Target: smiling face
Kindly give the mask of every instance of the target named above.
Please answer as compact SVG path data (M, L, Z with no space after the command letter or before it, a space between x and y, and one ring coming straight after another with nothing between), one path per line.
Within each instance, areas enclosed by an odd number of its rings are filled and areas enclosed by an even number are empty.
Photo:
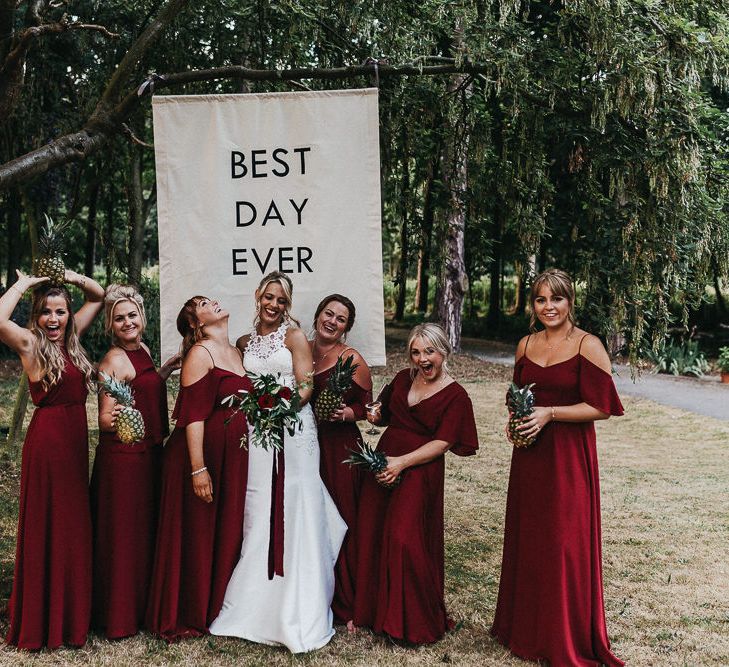
M117 303L113 308L111 320L111 331L114 338L117 342L123 346L135 346L140 343L142 334L144 330L144 324L137 304L132 301L126 300Z
M268 327L277 327L283 318L288 306L288 300L281 284L277 282L268 282L256 295L259 305L259 315L261 323Z
M339 340L347 330L349 322L350 314L349 309L343 304L337 301L333 300L325 305L316 320L315 325L316 336L324 343L333 343Z
M433 346L431 342L423 336L417 336L412 341L410 345L410 359L413 366L417 369L423 380L427 382L433 382L441 377L445 356Z
M548 285L543 284L539 289L537 294L533 301L533 307L535 315L545 328L552 330L556 330L566 325L570 324L569 319L571 304L567 297L553 293Z
M229 313L221 307L218 301L206 297L202 297L197 302L195 308L195 317L199 326L203 326L216 323L230 316Z
M66 329L69 322L70 312L66 299L60 295L49 295L45 300L37 319L37 326L46 336L51 341L55 343L63 343L65 340Z

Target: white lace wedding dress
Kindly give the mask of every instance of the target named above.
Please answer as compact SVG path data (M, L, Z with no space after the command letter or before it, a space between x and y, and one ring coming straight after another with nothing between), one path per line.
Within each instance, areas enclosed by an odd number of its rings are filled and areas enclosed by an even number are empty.
M315 421L311 407L307 404L300 412L304 428L293 436L285 433L284 516L284 575L268 580L268 559L271 499L272 452L249 444L249 466L244 521L244 535L240 559L229 582L221 612L210 627L211 634L240 637L254 642L286 646L293 654L314 650L326 645L334 634L332 613L330 607L334 590L334 566L347 528L319 475L319 448ZM258 336L254 331L244 353L244 364L247 371L256 373L281 374L281 383L293 388L295 384L291 352L283 345L287 327L285 322L278 330L266 336Z

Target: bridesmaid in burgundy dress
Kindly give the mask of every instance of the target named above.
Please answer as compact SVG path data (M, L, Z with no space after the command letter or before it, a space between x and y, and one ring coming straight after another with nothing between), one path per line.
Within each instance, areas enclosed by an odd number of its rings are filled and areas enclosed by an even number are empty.
M544 328L519 341L513 380L520 386L533 382L536 408L520 429L529 436L538 436L536 442L526 449L514 448L508 489L502 569L496 612L491 634L522 659L547 661L553 667L619 666L623 664L610 650L603 604L599 483L594 421L624 413L612 380L610 360L599 339L577 328L574 319L574 288L568 274L552 268L537 277L531 289L532 331L538 319Z
M115 284L108 286L104 300L106 332L111 335L113 345L99 365L99 370L131 385L136 407L142 414L145 426L145 439L126 445L115 435L115 421L121 408L112 397L101 390L99 397L99 444L96 450L91 486L92 517L94 541L94 556L92 626L112 640L134 635L143 627L155 542L163 440L169 433L165 380L179 364L179 354L170 359L157 371L142 337L147 323L142 296L134 287Z
M197 295L187 301L178 315L177 328L183 337L181 385L173 416L177 420L176 427L164 448L160 513L146 625L150 631L170 641L204 634L221 609L227 585L240 556L246 491L248 450L241 446L241 438L247 434L247 423L243 412L235 413L221 405L222 398L253 386L245 375L240 352L228 342L228 314L216 301Z
M94 280L66 270L65 281L79 286L87 300L74 316L70 296L65 287L41 285L49 279L18 274L18 279L0 299L0 339L18 353L24 370L28 374L31 397L36 407L26 434L22 458L18 530L13 587L8 607L10 624L6 639L9 644L25 649L55 648L62 645L81 646L85 643L90 621L91 593L91 525L88 488L88 446L85 401L92 383L93 369L79 342L79 337L90 325L101 307L104 291ZM33 305L28 329L21 328L9 319L25 290L35 286Z
M354 374L352 386L345 394L341 405L326 422L318 422L318 434L320 446L320 475L348 528L335 568L335 590L332 605L335 624L347 624L349 631L353 631L353 609L357 556L356 519L362 475L360 467L341 465L355 448L361 437L355 421L365 419L365 406L371 399L372 383L369 367L359 353L344 342L355 321L355 305L346 297L335 293L324 298L317 307L314 319L315 336L311 344L315 370L312 402L315 404L319 394L326 386L332 369L339 357L351 358L358 366Z
M479 446L471 401L466 392L449 374L446 363L450 345L444 331L436 324L422 324L412 329L408 342L411 368L400 371L380 395L381 410L367 416L374 423L390 422L377 447L387 455L388 467L376 477L367 474L362 483L357 526L358 557L355 596L354 623L413 644L437 642L453 624L447 616L444 600L444 454L449 450L460 456L474 455ZM390 489L379 484L394 484L401 477L400 483Z

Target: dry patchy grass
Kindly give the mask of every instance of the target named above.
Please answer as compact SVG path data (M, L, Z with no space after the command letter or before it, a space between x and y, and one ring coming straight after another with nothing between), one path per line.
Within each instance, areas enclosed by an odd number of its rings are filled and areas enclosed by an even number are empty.
M729 424L662 407L641 399L625 398L626 416L597 424L601 471L605 594L609 632L615 652L631 666L689 666L729 664L729 581L725 551L729 534L729 466L725 454L729 437ZM406 650L363 630L353 637L339 631L329 646L312 654L292 656L285 651L233 639L205 638L168 645L145 634L112 643L92 634L85 649L26 654L4 646L0 650L0 664L27 665L285 665L412 665L445 663L507 667L528 664L512 657L488 635L497 593L510 451L503 438L503 397L509 374L506 369L463 355L455 358L451 367L472 396L477 417L481 450L475 458L448 457L446 484L446 600L459 628L434 646ZM0 558L0 599L9 593L18 477L16 464L5 462L0 485L0 526L3 531ZM376 373L375 384L405 365L404 347L390 353L388 366Z

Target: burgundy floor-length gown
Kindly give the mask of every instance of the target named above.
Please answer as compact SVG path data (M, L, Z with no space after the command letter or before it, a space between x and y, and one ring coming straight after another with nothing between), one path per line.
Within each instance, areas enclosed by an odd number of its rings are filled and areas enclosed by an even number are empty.
M351 451L356 449L361 438L359 429L355 422L319 422L317 426L320 446L320 475L348 528L335 568L335 588L332 608L336 625L345 623L353 618L354 592L358 549L356 539L356 519L363 473L360 467L343 464L344 460L350 456ZM364 419L366 411L365 405L371 400L371 393L354 382L343 397L343 402L352 409L357 420ZM316 403L319 393L325 388L332 369L327 369L315 375L312 403Z
M440 639L452 625L447 615L444 600L444 455L430 462L406 469L398 486L388 489L378 485L373 475L367 473L363 481L357 520L357 541L359 550L355 596L354 625L366 626L395 638L416 644L432 643ZM442 440L452 443L451 452L461 456L474 455L479 446L471 401L463 387L454 382L413 406L408 405L407 396L412 382L409 370L402 370L381 394L383 419L390 422L377 448L392 456L408 453L433 440Z
M599 483L594 422L572 423L556 421L545 426L534 445L526 449L514 448L508 489L501 577L492 634L516 655L529 660L547 660L552 667L618 666L624 664L611 653L606 628L603 599ZM539 366L524 355L516 363L513 380L520 386L534 382L535 403L539 406L565 406L585 402L606 414L621 415L623 410L611 376L579 353L573 357L548 367Z
M24 649L56 648L62 645L81 646L85 644L90 621L91 603L91 523L89 503L87 418L85 406L87 391L83 374L72 364L65 350L66 365L60 381L46 392L40 382L29 382L30 393L36 408L28 428L23 449L17 543L13 588L8 607L10 624L6 642Z
M242 541L247 472L248 449L241 447L241 437L247 434L247 422L242 411L231 418L232 410L221 405L222 399L243 389L252 389L250 379L214 366L204 377L187 387L181 387L173 416L177 421L175 429L164 447L160 512L151 585L146 618L147 629L169 641L204 634L220 611L228 582L239 559ZM213 501L208 504L194 495L191 477L191 468L185 433L185 425L204 420L204 463L212 479Z
M92 627L112 639L134 635L143 627L153 559L157 525L163 440L169 434L166 385L155 369L154 363L145 349L124 350L135 370L135 377L131 382L136 408L141 412L145 426L145 439L131 444L123 444L114 432L101 432L96 452L91 483L91 500L94 546Z

